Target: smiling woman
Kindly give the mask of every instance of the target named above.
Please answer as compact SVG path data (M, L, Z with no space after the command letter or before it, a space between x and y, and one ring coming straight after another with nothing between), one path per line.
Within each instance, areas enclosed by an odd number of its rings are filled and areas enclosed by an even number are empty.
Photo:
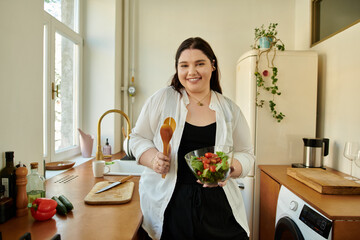
M210 90L209 88L211 75L213 68L213 66L211 62L202 51L195 49L186 49L181 55L179 59L179 63L177 67L178 71L178 76L181 84L188 90L187 92L191 98L199 99L203 99L207 96L209 96Z
M253 148L250 141L249 129L245 119L237 105L222 94L219 78L219 73L216 56L208 43L200 37L185 39L177 50L175 58L175 72L170 86L159 90L148 99L143 108L131 135L131 150L138 162L146 167L141 177L140 188L140 199L143 216L143 227L152 239L248 239L249 229L240 190L234 178L245 177L254 161ZM230 174L225 178L215 184L202 183L198 181L187 164L184 156L194 150L215 145L226 145L233 146L234 152ZM169 116L174 118L176 127L170 142L170 151L168 155L162 153L162 143L159 132L164 121ZM165 179L160 176L166 174Z
M205 126L211 123L215 122L215 112L209 108L202 108L204 105L207 106L209 105L211 97L210 96L211 91L210 87L210 81L213 69L214 71L213 65L211 62L201 50L195 49L188 49L184 50L179 59L179 63L177 67L177 75L181 84L185 89L191 103L188 105L188 109L190 108L196 112L201 113L203 117L199 118L196 114L188 114L186 121L196 125Z

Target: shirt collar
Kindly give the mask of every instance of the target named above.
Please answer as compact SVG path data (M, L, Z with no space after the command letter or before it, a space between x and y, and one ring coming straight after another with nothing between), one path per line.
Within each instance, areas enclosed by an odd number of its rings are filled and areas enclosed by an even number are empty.
M216 110L216 106L219 104L219 100L217 96L217 93L215 91L211 90L211 98L209 106L210 109L215 110Z
M190 102L188 96L186 92L185 88L183 88L180 90L181 92L183 102L185 105L186 107Z

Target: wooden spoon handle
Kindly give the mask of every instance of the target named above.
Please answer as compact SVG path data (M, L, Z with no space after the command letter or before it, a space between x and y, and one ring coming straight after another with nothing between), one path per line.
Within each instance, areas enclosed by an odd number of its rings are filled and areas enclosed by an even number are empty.
M173 130L169 124L166 123L162 125L160 129L160 133L163 143L163 154L167 156L168 156L168 153L169 143L171 139L173 134ZM162 174L162 178L165 178L166 174Z
M169 147L167 142L164 142L163 145L163 154L167 156L168 154L168 147ZM166 176L166 174L162 174L162 178L165 178Z

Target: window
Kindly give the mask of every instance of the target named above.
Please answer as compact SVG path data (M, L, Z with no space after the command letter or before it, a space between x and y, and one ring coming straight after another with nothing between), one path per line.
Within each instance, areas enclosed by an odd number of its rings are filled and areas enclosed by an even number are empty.
M66 25L68 27L72 30L78 33L79 31L78 27L79 25L79 14L78 5L79 5L77 0L44 0L44 10L59 21Z
M335 0L312 0L312 44L316 44L344 30L360 21L360 0L341 0L343 1Z
M79 22L78 5L78 1L74 0L45 0L44 5L44 100L44 119L44 157L47 162L55 161L59 161L76 155L80 152L79 145L77 128L79 128L80 111L79 98L80 100L81 72L82 38L77 27Z

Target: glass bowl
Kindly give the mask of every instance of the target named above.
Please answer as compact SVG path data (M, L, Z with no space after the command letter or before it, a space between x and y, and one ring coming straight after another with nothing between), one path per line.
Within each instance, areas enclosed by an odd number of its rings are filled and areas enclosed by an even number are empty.
M185 155L185 159L189 167L197 179L204 184L211 185L217 185L219 181L224 181L228 176L230 172L230 167L232 162L233 156L233 146L215 146L207 147L195 150L190 152Z

